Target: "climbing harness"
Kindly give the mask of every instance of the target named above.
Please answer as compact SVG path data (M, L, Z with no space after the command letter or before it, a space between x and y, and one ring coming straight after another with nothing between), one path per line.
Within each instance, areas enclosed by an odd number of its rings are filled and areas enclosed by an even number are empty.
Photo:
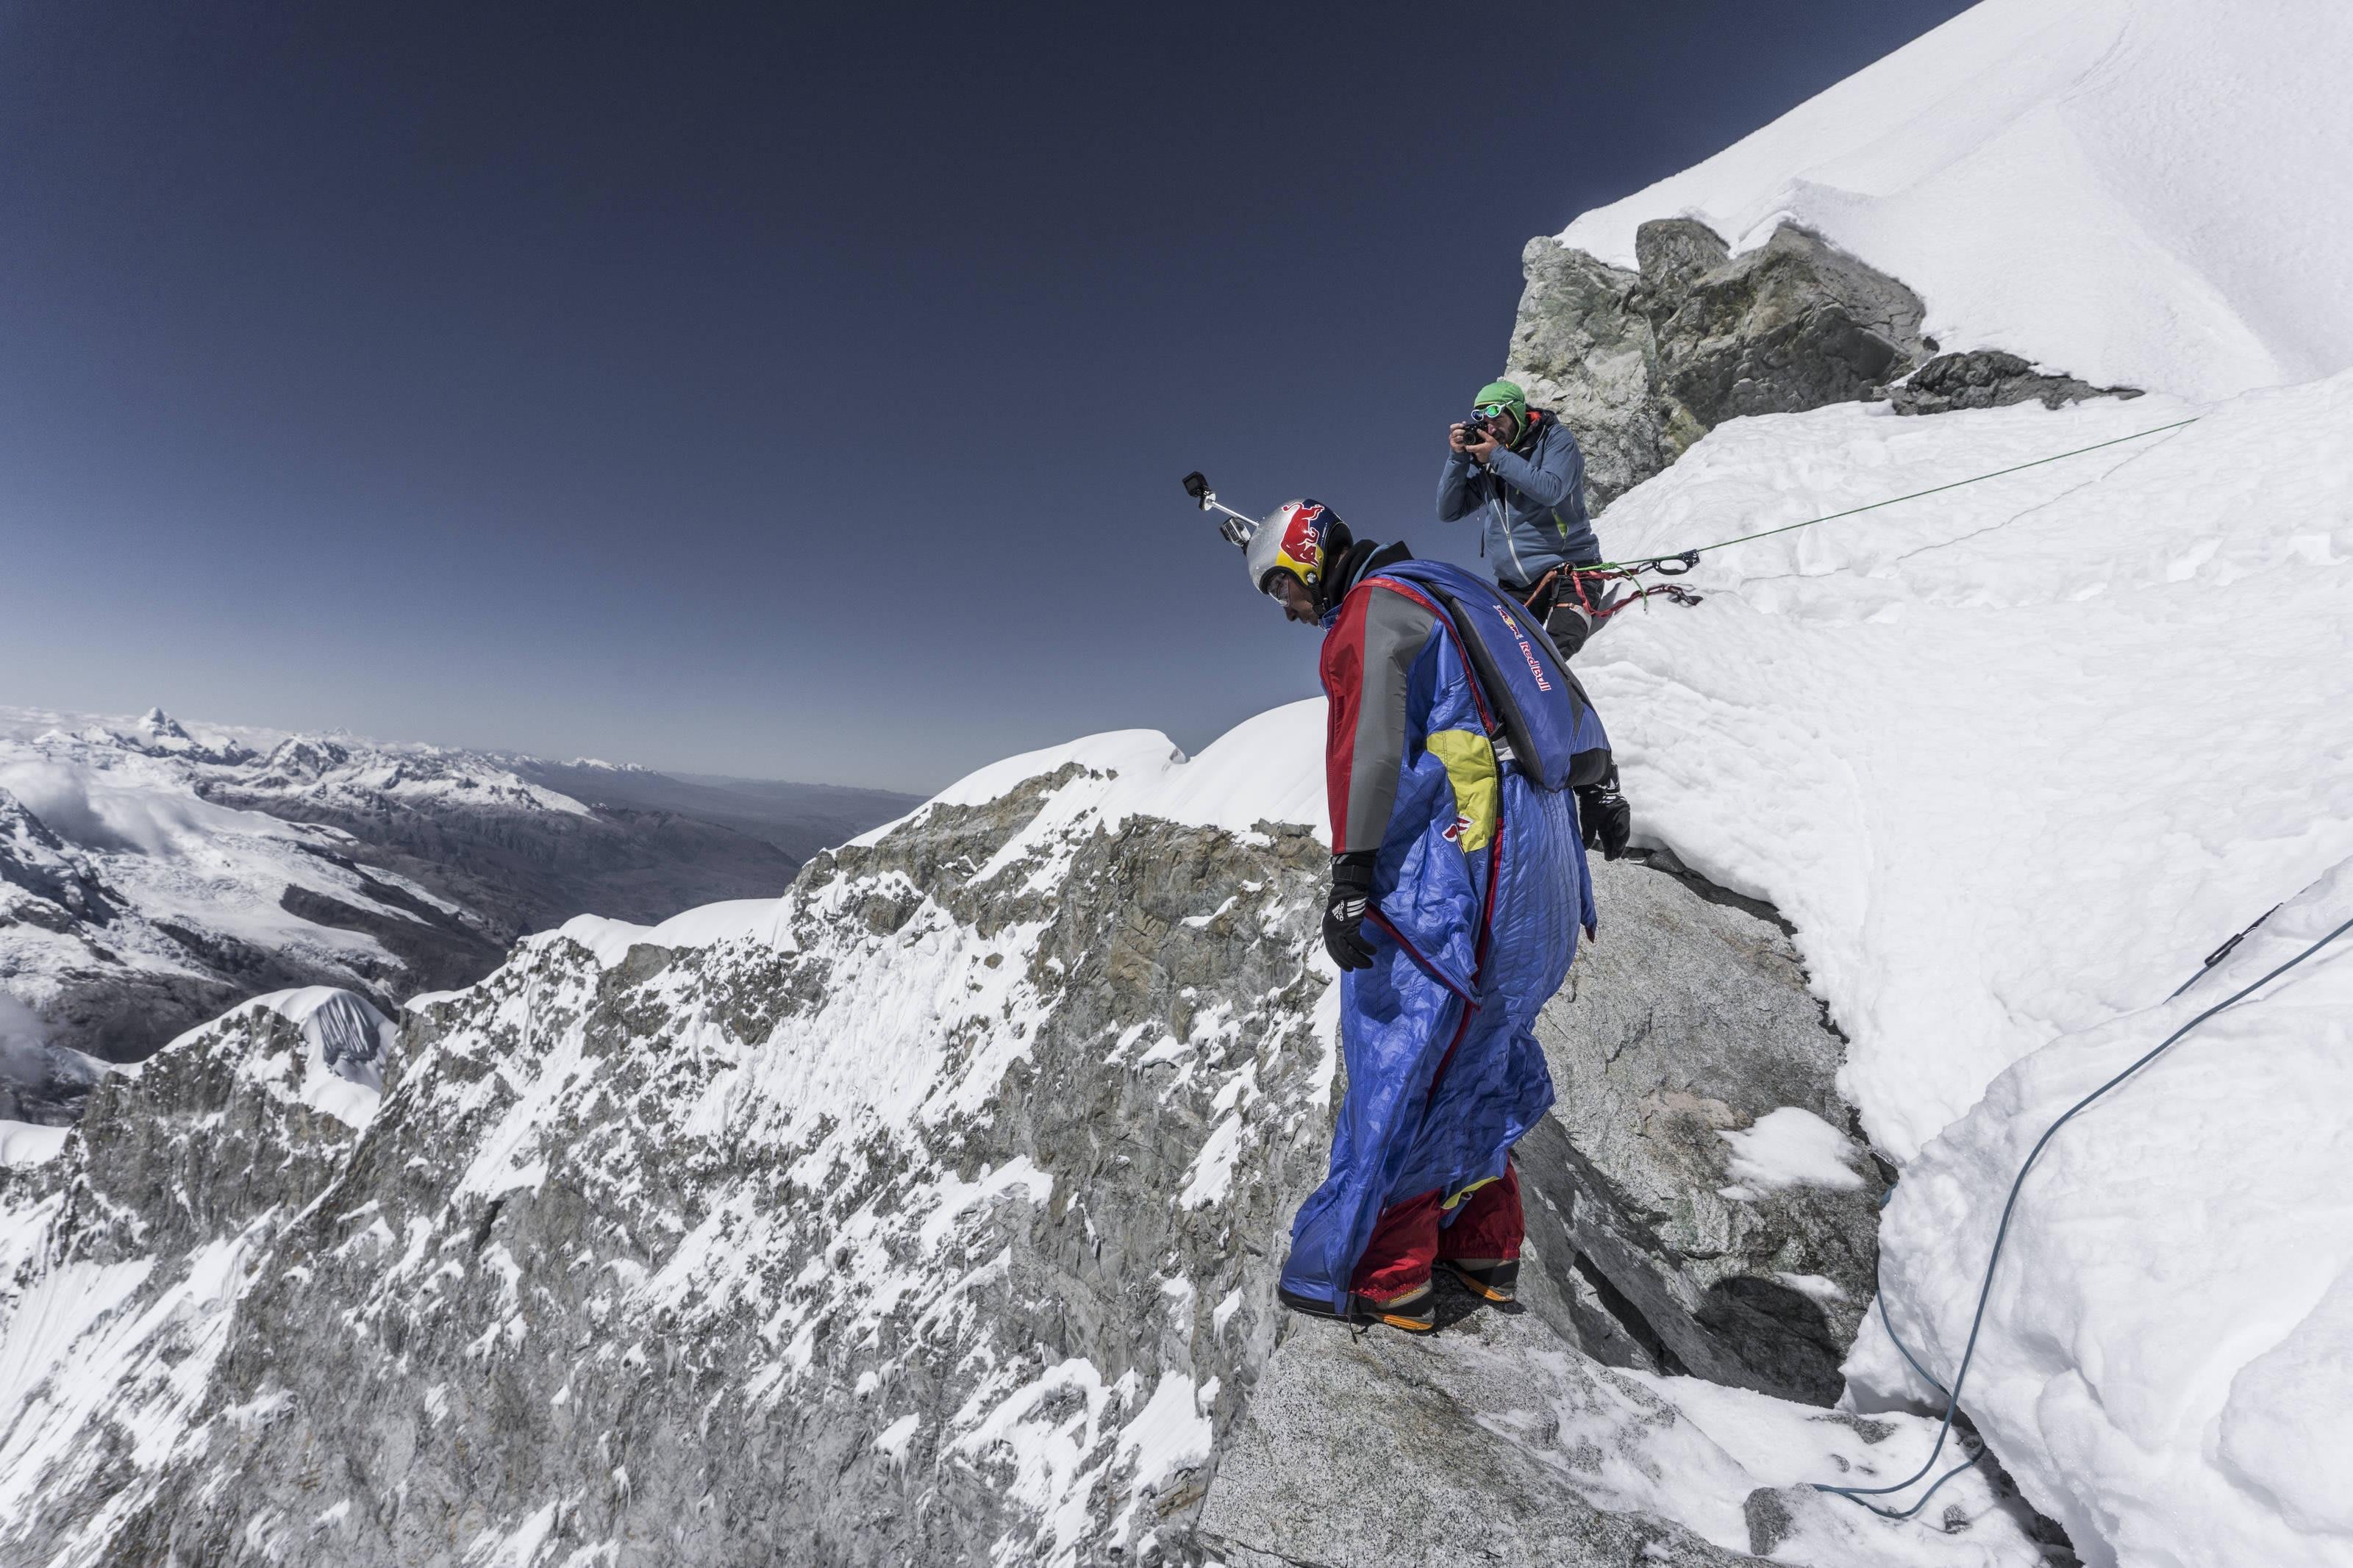
M1572 595L1577 606L1596 626L1636 604L1662 595L1680 605L1697 605L1704 596L1672 582L1639 585L1632 570L1602 566L1584 567L1570 565L1548 571L1530 591L1524 603L1532 615L1543 619L1558 605L1563 593ZM1634 587L1630 593L1612 584L1622 583ZM1661 569L1661 575L1679 575L1683 567L1672 573Z
M1884 1289L1879 1291L1879 1313L1890 1338L1909 1365L1933 1388L1947 1394L1947 1405L1938 1436L1926 1462L1911 1476L1888 1487L1862 1488L1810 1483L1817 1491L1841 1496L1887 1520L1907 1520L1918 1514L1944 1484L1977 1463L1984 1448L1937 1478L1915 1503L1900 1511L1870 1502L1866 1499L1900 1491L1921 1480L1934 1468L1954 1429L1963 1384L1970 1369L1988 1308L1992 1283L2024 1182L2042 1153L2063 1126L2103 1096L2136 1074L2202 1024L2256 992L2353 930L2351 918L2257 980L2194 1016L2157 1046L2068 1108L2041 1136L2022 1163L2010 1186L1984 1275L1964 1352L1949 1389L1928 1373L1896 1333L1886 1311ZM2230 952L2247 932L2242 932L2208 959L2192 983Z
M1928 489L1667 554L1622 562L1606 562L1574 569L1580 576L1636 584L1642 574L1676 578L1694 569L1704 553L1930 496L2170 431L2198 422L2198 416ZM1597 615L1597 620L1657 594L1681 604L1699 604L1701 596L1672 584L1653 584L1617 600L1609 608Z

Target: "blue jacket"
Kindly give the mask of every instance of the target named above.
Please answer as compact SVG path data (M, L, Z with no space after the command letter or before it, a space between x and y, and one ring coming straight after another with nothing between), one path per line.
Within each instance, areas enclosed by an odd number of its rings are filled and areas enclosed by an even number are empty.
M1592 564L1602 557L1586 510L1583 455L1572 433L1549 410L1530 410L1530 427L1514 449L1498 449L1483 468L1465 454L1450 452L1438 487L1437 515L1440 521L1455 521L1479 511L1482 525L1482 550L1501 582L1525 590L1556 566Z
M1554 1091L1532 1023L1565 978L1580 931L1595 921L1591 889L1571 791L1536 789L1515 764L1501 764L1489 737L1488 706L1441 605L1409 574L1414 566L1367 570L1328 615L1322 669L1329 700L1327 754L1335 849L1376 851L1373 908L1363 931L1374 952L1372 967L1341 975L1339 1036L1346 1079L1326 1180L1297 1212L1282 1287L1345 1310L1353 1271L1383 1210L1422 1194L1439 1194L1450 1223L1465 1194L1503 1173L1511 1146L1544 1115ZM1465 575L1463 591L1495 591Z

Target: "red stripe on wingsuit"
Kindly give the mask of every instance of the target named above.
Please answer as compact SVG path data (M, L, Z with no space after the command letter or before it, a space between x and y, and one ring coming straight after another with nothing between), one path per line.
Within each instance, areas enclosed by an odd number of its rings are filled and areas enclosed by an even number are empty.
M1327 697L1327 800L1334 853L1343 853L1351 847L1345 841L1357 711L1361 700L1366 596L1353 593L1344 601L1337 622L1325 638L1321 653L1320 674Z

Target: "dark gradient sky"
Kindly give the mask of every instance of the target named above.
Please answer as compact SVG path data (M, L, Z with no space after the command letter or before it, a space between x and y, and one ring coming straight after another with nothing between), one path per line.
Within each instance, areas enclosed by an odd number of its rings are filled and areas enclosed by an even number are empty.
M1314 689L1312 634L1282 625L1175 483L1196 465L1251 510L1304 491L1334 504L1361 531L1467 557L1474 538L1430 520L1444 424L1501 363L1526 238L1698 160L1964 7L1951 0L1757 0L1527 7L1079 7L153 5L0 5L0 702L186 715L753 774L927 789L997 755L1103 728L1156 726L1195 749L1237 719Z

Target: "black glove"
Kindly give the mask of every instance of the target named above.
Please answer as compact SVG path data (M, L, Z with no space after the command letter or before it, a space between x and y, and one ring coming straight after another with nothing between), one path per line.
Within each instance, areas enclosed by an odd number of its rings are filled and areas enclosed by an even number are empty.
M1631 822L1630 807L1619 792L1615 766L1601 784L1577 788L1578 813L1585 846L1601 849L1607 860L1614 861L1624 855L1630 837Z
M1371 902L1375 857L1370 851L1335 855L1333 862L1333 884L1323 922L1324 942L1335 963L1345 972L1371 967L1374 952L1360 930Z

